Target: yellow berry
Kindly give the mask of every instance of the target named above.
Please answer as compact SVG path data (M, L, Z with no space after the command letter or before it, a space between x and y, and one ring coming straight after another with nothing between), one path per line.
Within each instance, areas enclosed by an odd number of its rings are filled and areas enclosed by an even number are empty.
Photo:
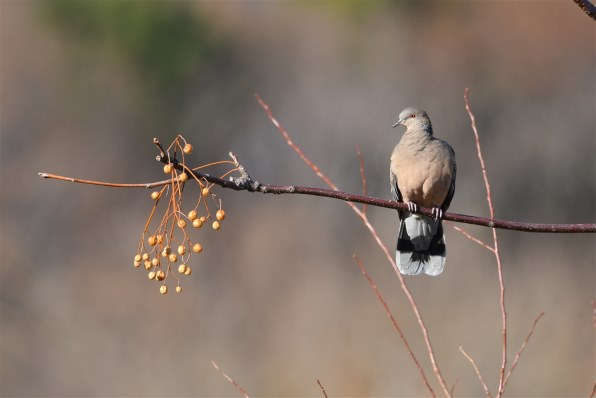
M179 219L177 223L178 227L183 228L187 227L186 226L186 223L184 219Z
M212 226L213 229L215 230L219 230L220 228L220 223L217 221L213 221Z
M166 285L165 285L161 285L160 288L160 293L165 295L166 293L167 295L168 289Z
M188 218L192 221L196 219L197 218L197 214L196 210L191 210L188 214Z
M191 275L192 271L190 267L187 266L185 271L184 274L185 275Z
M193 146L192 145L187 143L184 147L183 150L184 153L186 154L190 154L192 152L193 148Z
M180 286L176 286L175 290L178 294L179 293L182 291L182 287Z
M152 280L155 278L156 274L156 272L152 271L148 273L148 277L151 281Z
M197 243L195 244L194 244L192 249L194 253L199 253L203 250L201 244Z
M154 200L156 200L160 198L161 194L159 191L155 191L151 193L151 198Z
M173 253L169 255L169 261L171 262L175 262L177 261L177 257L176 254Z
M157 280L161 281L165 279L165 275L164 271L160 270L156 272L156 276L155 276Z
M151 260L151 265L155 267L157 267L160 263L159 259L156 257Z
M158 234L157 236L156 234L156 239L158 244L162 244L163 242L163 236L162 234Z
M173 169L173 165L171 163L167 163L169 164L164 165L163 169L164 173L169 174L171 173Z
M202 223L203 221L203 223L208 219L204 216L201 216L200 219Z
M155 235L152 235L148 237L148 242L150 246L155 246L157 243L157 239Z
M138 262L136 261L133 263L134 267L140 267L141 263L140 261Z
M140 262L142 258L143 257L139 254L137 254L136 256L135 254L134 261L135 262Z
M141 257L143 261L144 260L148 260L149 258L149 254L147 253L143 253Z
M194 228L201 228L203 224L203 220L202 222L201 219L195 218L192 223Z
M180 264L178 268L178 272L182 274L185 272L187 267L186 264Z
M209 188L206 187L202 189L202 194L203 196L207 196L210 192Z
M178 178L180 182L184 182L188 180L188 175L184 172L180 174Z
M145 269L149 270L152 266L151 261L147 260L145 262L144 260L144 265Z
M216 212L216 216L217 220L221 221L225 218L225 214L226 215L224 210L221 209Z
M167 257L171 252L171 248L169 246L165 246L167 247L164 247L161 253L163 257Z
M179 245L177 250L179 255L184 255L186 252L186 247L183 245Z

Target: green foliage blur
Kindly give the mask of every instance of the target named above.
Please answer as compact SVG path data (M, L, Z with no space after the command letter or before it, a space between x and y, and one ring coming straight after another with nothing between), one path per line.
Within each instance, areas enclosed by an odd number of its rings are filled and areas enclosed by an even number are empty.
M107 46L119 57L131 65L142 81L140 83L156 90L178 94L185 82L199 71L214 63L222 60L222 43L216 38L210 25L188 2L166 2L154 1L142 2L113 0L93 1L58 0L44 3L43 14L52 25L70 39L83 46L94 47L99 45Z

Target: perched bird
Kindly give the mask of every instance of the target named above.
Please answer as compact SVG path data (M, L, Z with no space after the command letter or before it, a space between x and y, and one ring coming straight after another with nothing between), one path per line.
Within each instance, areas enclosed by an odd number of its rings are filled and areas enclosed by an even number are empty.
M456 164L454 151L448 143L434 137L430 119L424 110L408 107L399 114L399 119L392 127L404 125L407 129L391 154L390 169L390 177L391 189L394 200L407 203L408 211L399 211L400 223L397 245L396 262L401 273L407 275L416 275L423 272L434 276L440 274L444 269L446 254L446 247L441 218L449 206L454 195L456 175ZM433 217L416 214L418 206L432 208Z

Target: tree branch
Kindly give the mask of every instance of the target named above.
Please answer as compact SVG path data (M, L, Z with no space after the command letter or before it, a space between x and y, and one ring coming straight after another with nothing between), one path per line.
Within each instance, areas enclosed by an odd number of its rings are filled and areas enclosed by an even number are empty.
M573 0L588 16L594 20L596 20L596 6L595 6L588 0Z
M321 188L292 185L261 184L247 176L243 179L226 180L196 171L191 172L197 179L203 179L218 186L239 191L258 192L266 194L296 194L317 196L397 210L408 210L406 204L394 201L368 196L353 194L345 192ZM529 232L552 233L596 233L596 224L550 224L530 223L493 219L454 213L445 213L443 219L450 221L470 224L494 228ZM169 184L170 180L149 183L129 184L122 184L85 180L45 173L38 173L41 178L55 179L78 183L102 186L129 188L152 188ZM432 209L419 207L419 213L432 217ZM160 162L167 163L167 157L158 157ZM178 170L184 170L176 162Z

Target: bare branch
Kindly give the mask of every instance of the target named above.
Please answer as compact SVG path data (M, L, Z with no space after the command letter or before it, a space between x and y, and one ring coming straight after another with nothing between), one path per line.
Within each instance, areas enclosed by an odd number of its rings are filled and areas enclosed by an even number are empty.
M232 180L226 180L199 172L193 167L192 171L184 170L198 179L203 179L224 188L242 191L276 194L294 194L318 196L397 210L407 210L407 206L403 203L369 196L358 195L340 191L336 189L332 190L321 188L287 185L261 184L250 179L243 181L238 179ZM551 224L529 223L492 219L454 213L445 213L443 219L450 221L501 229L514 230L526 232L549 233L596 233L596 224ZM63 176L43 172L39 173L39 177L100 186L126 188L152 188L169 184L170 180L146 183L125 184L93 181ZM432 209L419 207L418 213L432 217ZM160 162L167 163L167 157L158 157ZM180 165L176 164L176 169L183 170Z
M596 20L596 6L593 4L588 0L573 0L588 16L594 20Z
M457 231L459 232L467 238L478 244L493 253L494 253L494 248L489 245L483 241L473 236L467 232L467 231L460 227L452 224L453 223L448 222L449 225Z
M383 307L394 328L398 333L408 353L414 362L419 371L424 382L432 397L435 397L435 393L430 385L423 369L412 350L410 345L397 322L375 283L368 273L365 267L357 255L353 255L353 257L357 263L362 273L366 278L370 286L376 294L377 298Z
M364 171L364 160L359 147L360 146L356 145L356 151L359 161L359 167L362 184L363 195L367 197L367 180ZM365 203L362 207L362 211L365 215L366 213L366 205Z
M317 382L323 394L324 398L328 398L326 391L319 379L317 379Z
M505 303L505 290L501 259L499 249L498 240L495 228L492 228L493 240L493 252L496 258L498 275L500 290L500 304L502 323L502 357L499 380L499 386L497 394L497 398L502 396L505 385L505 372L507 361L507 315ZM477 153L481 167L487 195L487 201L491 219L494 219L494 211L490 186L483 157L478 133L475 121L475 117L471 109L469 102L469 89L465 88L464 96L465 108L471 121L471 125L475 138Z
M482 377L480 372L474 360L463 350L462 346L459 346L459 349L462 354L469 360L473 367L484 389L487 396L487 397L492 398L492 395L488 389L488 388L485 382Z
M228 381L241 393L244 398L250 398L246 391L233 379L229 376L213 361L211 361L212 366Z
M516 355L512 364L512 365L507 374L504 381L504 385L506 385L513 371L514 370L521 355L525 349L529 340L531 337L537 324L544 314L542 311L534 321L528 333Z

